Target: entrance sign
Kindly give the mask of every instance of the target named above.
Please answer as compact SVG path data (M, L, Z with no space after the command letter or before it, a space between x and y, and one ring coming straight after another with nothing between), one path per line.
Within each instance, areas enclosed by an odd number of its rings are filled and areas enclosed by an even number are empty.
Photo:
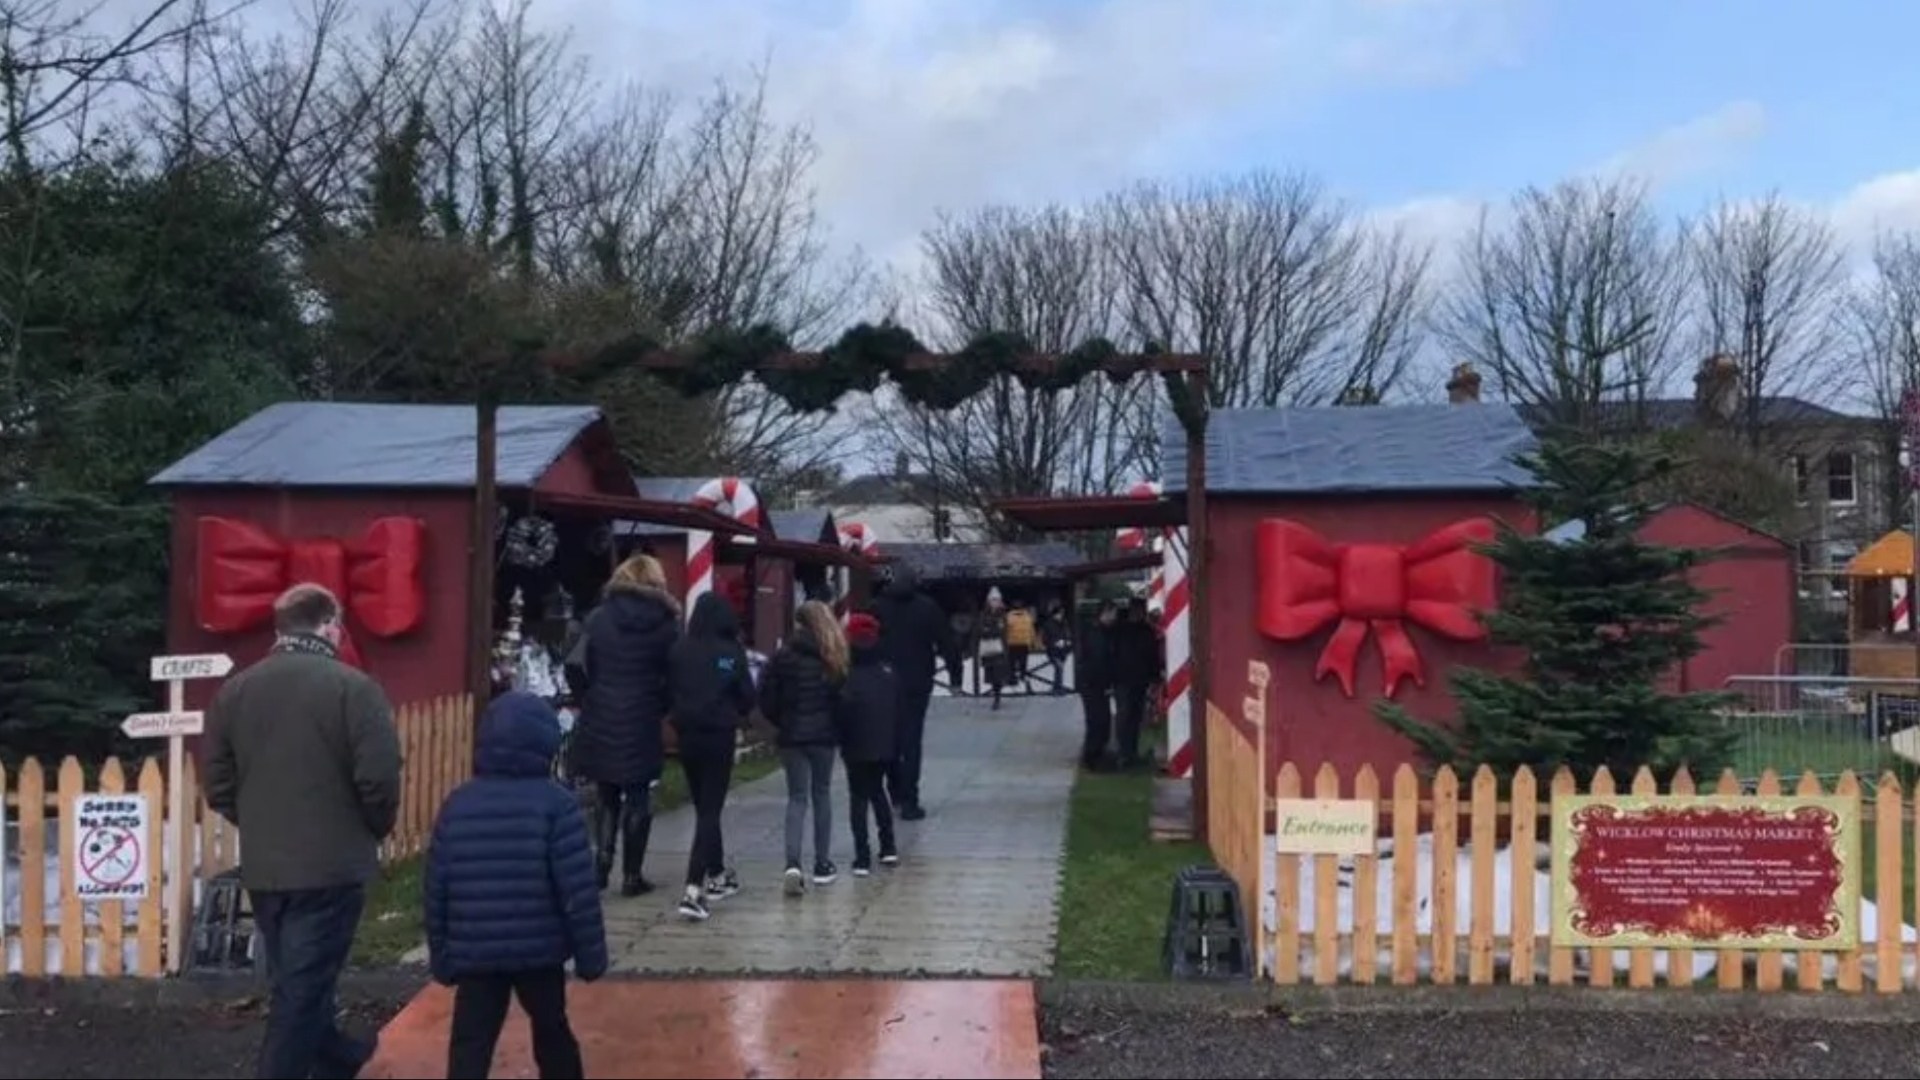
M1552 939L1555 946L1660 948L1848 950L1858 947L1861 868L1860 806L1857 798L1830 796L1558 796L1552 806Z
M226 654L197 654L151 657L151 680L168 683L168 707L164 713L142 714L124 720L122 729L131 737L141 737L133 727L153 726L152 737L168 738L167 825L171 835L172 860L167 901L168 936L167 971L178 974L184 967L187 913L192 903L192 874L188 872L184 861L193 841L192 822L186 800L184 767L185 737L202 733L203 715L185 708L185 682L190 679L222 678L233 670L233 661Z
M224 677L233 670L232 658L224 654L199 654L155 657L151 658L151 680L158 682L180 680Z
M129 715L122 723L121 730L129 738L151 738L201 735L204 727L204 713L200 711L142 713Z
M149 810L146 796L139 794L90 794L80 796L73 805L78 842L75 853L74 878L76 895L83 901L138 901L148 897L148 883L146 842Z
M1275 833L1278 853L1300 855L1374 855L1377 849L1378 807L1373 800L1348 800L1280 798L1275 800Z

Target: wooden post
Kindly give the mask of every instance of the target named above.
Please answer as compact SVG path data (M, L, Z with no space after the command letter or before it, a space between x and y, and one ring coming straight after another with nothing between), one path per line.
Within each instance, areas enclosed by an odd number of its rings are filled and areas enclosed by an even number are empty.
M491 692L491 674L495 544L494 540L497 503L495 487L498 399L492 388L481 388L476 400L477 425L472 527L470 542L470 594L467 686L476 710L484 709Z
M1206 713L1210 700L1210 586L1208 570L1210 543L1206 506L1205 426L1208 413L1208 379L1204 369L1187 374L1187 392L1202 420L1198 428L1187 426L1186 480L1188 585L1191 605L1189 622L1191 674L1190 737L1193 746L1192 803L1195 837L1202 844L1208 843L1208 784L1209 780Z
M172 851L167 916L167 970L172 975L183 971L188 949L186 938L189 912L192 905L194 861L188 850L195 836L186 789L184 736L178 734L168 737L168 829ZM169 679L168 712L175 714L185 713L184 679Z

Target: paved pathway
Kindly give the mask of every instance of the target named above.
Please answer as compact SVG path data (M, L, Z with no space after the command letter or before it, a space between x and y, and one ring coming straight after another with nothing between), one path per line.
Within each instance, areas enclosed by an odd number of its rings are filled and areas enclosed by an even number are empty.
M744 887L738 895L713 904L713 917L705 923L687 923L674 910L694 824L690 808L677 810L656 821L646 872L662 888L645 898L606 900L606 916L614 969L623 972L772 972L917 973L1036 976L1050 972L1054 948L1059 867L1080 734L1076 697L1008 698L998 713L974 699L936 698L929 719L922 796L930 817L898 826L902 866L853 879L844 773L837 770L834 788L834 855L843 876L796 899L782 897L785 779L777 774L733 791L724 817L729 860L736 865Z

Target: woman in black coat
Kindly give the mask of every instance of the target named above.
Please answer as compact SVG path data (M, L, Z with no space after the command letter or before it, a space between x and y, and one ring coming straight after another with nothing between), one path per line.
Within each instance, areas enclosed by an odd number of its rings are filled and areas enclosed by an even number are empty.
M602 604L587 618L579 645L569 663L569 680L582 707L570 744L572 773L595 784L596 802L593 822L599 883L604 890L611 877L616 844L621 854L623 896L636 896L652 890L642 873L652 820L652 789L662 774L664 756L663 723L670 706L669 676L671 651L680 634L680 604L666 591L664 573L658 561L645 554L630 556L615 571L606 588Z

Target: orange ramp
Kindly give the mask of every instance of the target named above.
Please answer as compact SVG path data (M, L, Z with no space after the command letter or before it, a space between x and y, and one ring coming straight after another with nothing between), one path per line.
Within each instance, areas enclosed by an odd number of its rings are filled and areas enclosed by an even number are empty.
M813 1078L961 1078L1039 1080L1041 1074L1035 994L1029 982L988 980L613 980L569 985L570 1020L582 1048L589 1078L760 1078L766 1080ZM383 1030L378 1054L361 1076L392 1079L444 1077L453 995L447 988L433 984L416 996ZM536 1078L526 1018L517 1006L511 1011L494 1061L492 1077Z

